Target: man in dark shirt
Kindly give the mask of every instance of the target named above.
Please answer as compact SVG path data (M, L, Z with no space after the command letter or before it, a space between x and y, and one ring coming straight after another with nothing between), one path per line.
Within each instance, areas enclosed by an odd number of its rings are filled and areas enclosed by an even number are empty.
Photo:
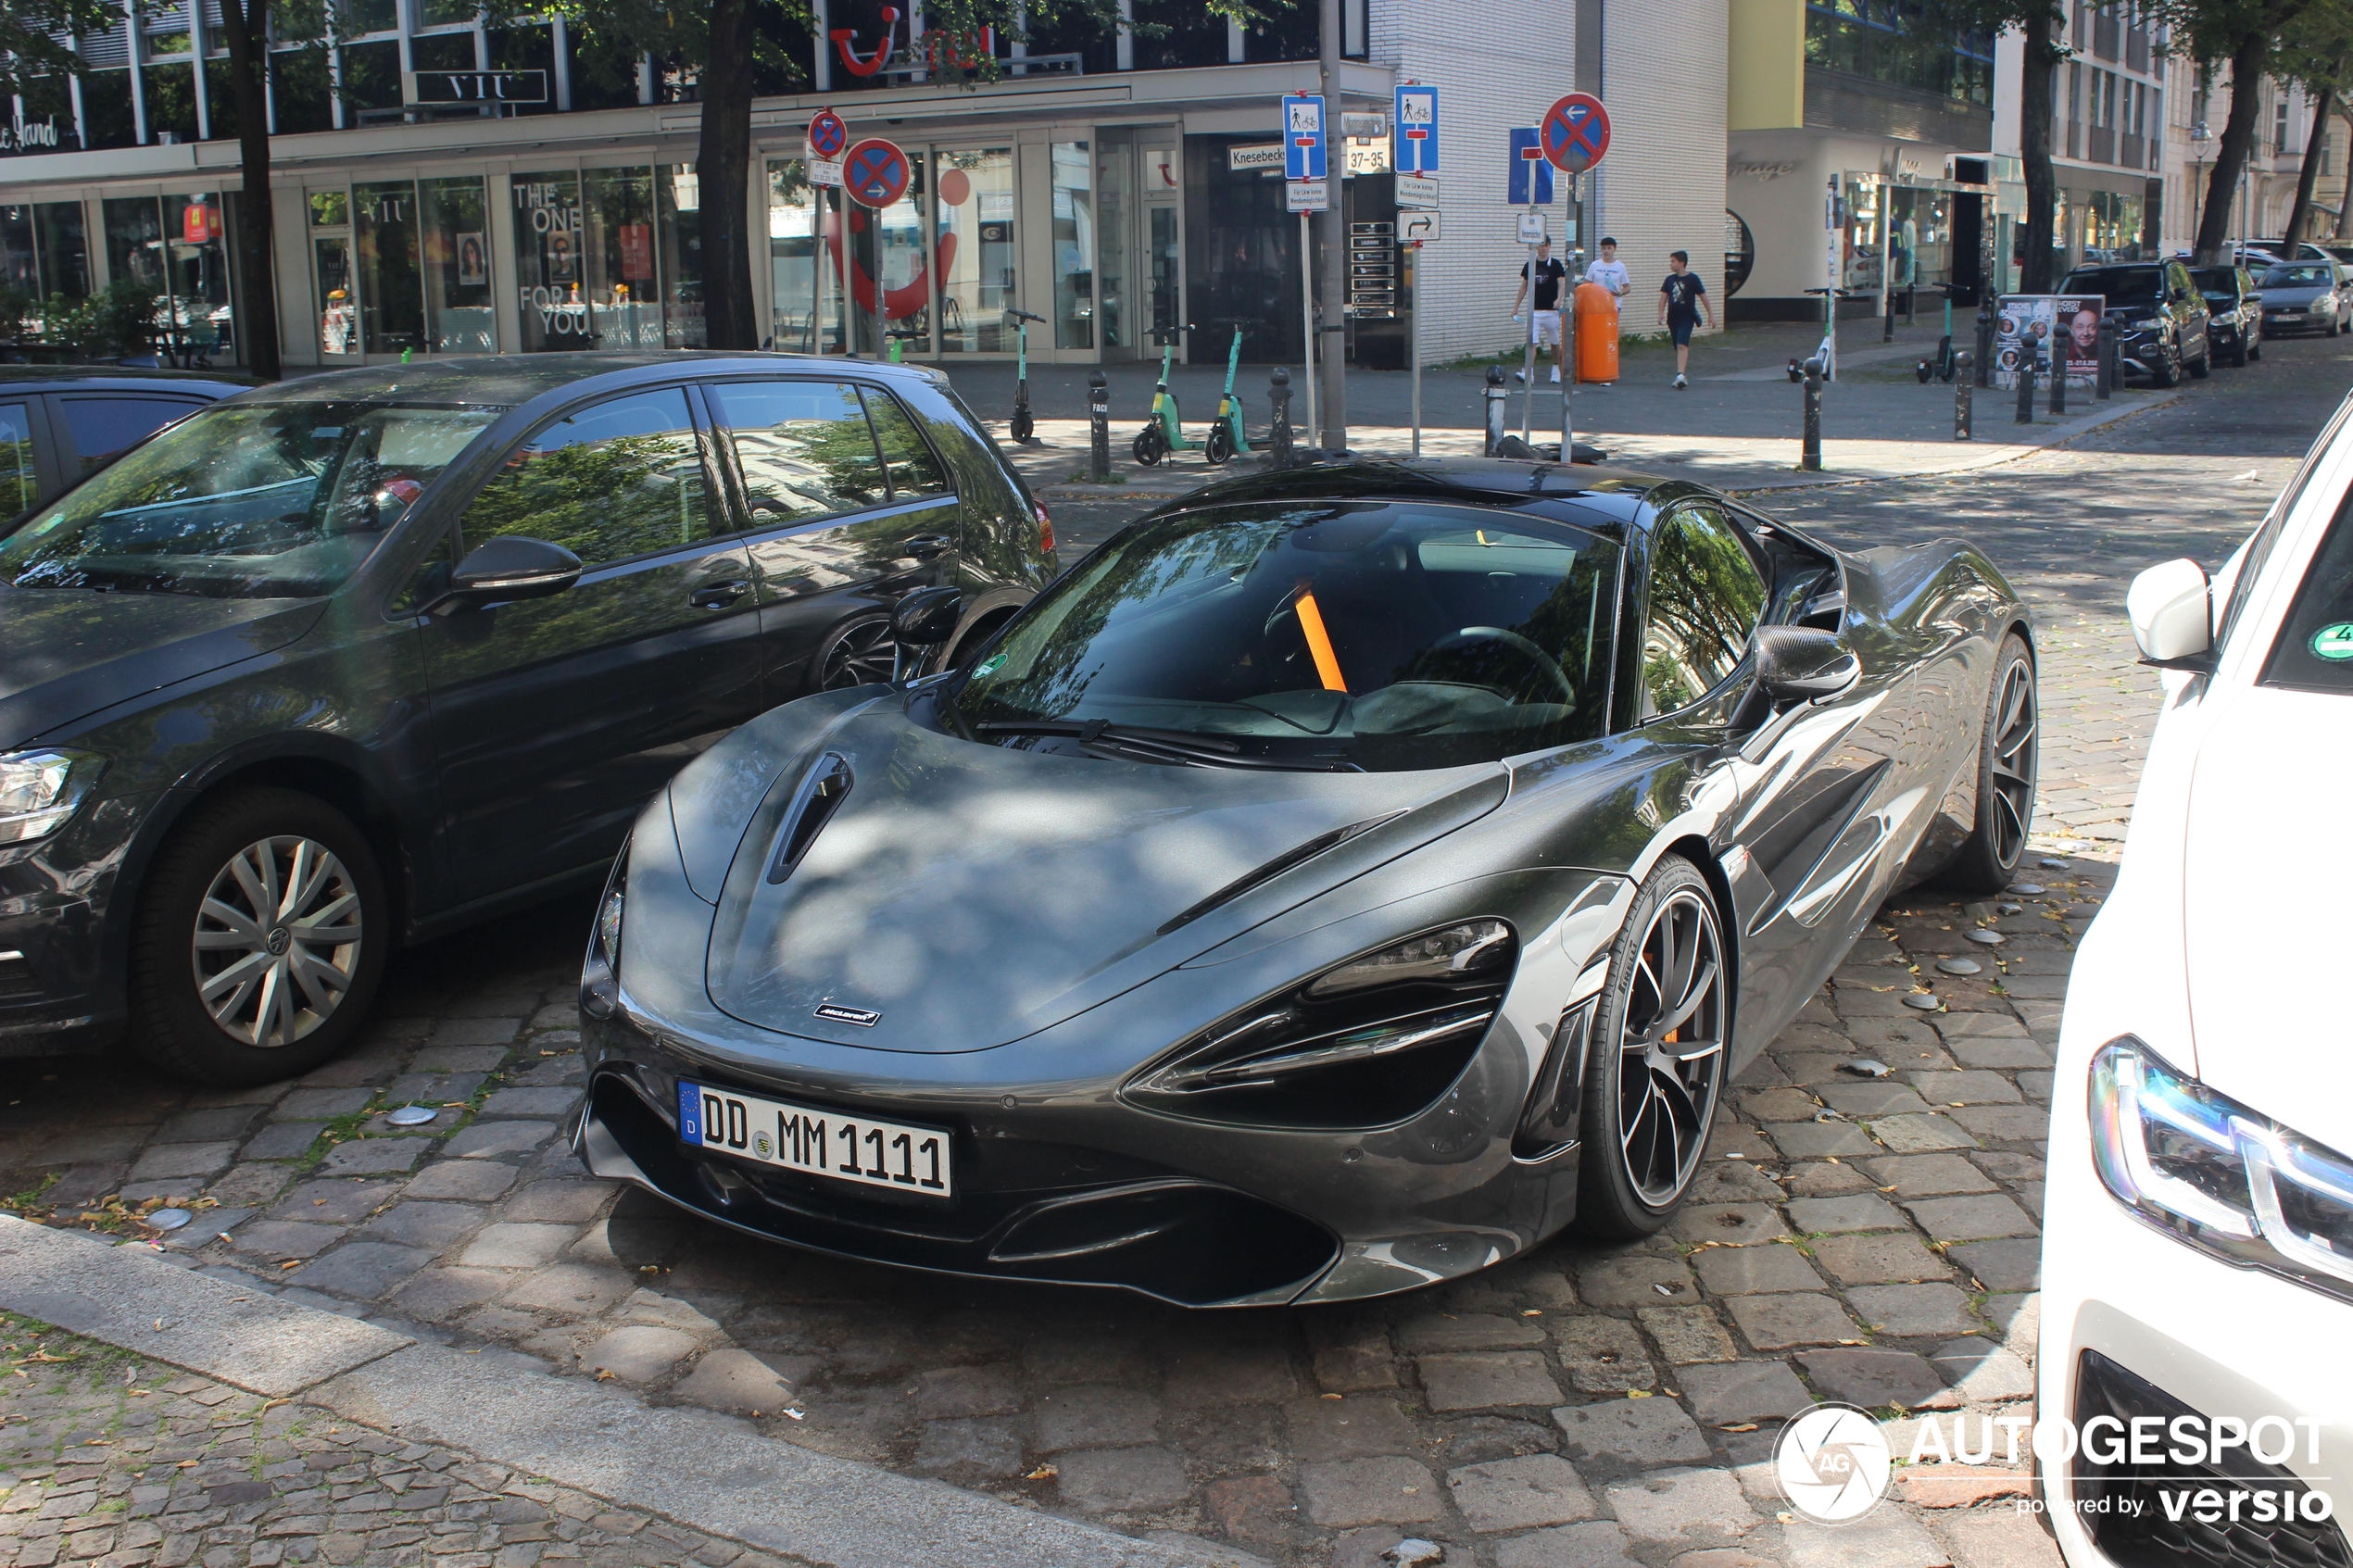
M1677 389L1686 389L1690 339L1705 310L1709 330L1715 330L1712 305L1701 278L1689 270L1687 253L1679 249L1670 254L1670 271L1661 285L1657 320L1670 329L1677 354L1677 372L1672 385Z
M1534 340L1540 347L1551 346L1555 361L1551 379L1554 384L1563 380L1564 345L1559 302L1567 271L1563 262L1551 257L1548 240L1538 246L1533 270ZM1530 285L1531 267L1524 263L1521 281L1513 304L1514 320L1518 321L1522 302L1528 298ZM1516 373L1525 380L1525 371Z

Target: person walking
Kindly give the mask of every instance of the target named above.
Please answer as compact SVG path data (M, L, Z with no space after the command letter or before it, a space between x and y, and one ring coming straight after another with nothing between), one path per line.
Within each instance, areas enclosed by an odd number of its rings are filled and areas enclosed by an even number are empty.
M1677 250L1670 254L1670 270L1661 286L1658 307L1658 321L1670 330L1677 355L1677 371L1672 385L1679 390L1686 389L1690 340L1704 310L1709 330L1715 330L1712 303L1699 276L1690 270L1687 252Z
M1600 244L1600 259L1588 268L1585 274L1586 281L1602 284L1611 294L1614 305L1622 309L1622 301L1630 289L1630 275L1626 265L1617 257L1617 242L1612 237L1604 237Z
M1560 312L1560 296L1567 276L1566 264L1551 257L1549 239L1539 245L1533 264L1523 263L1522 277L1512 306L1513 320L1519 321L1523 300L1532 303L1535 341L1540 350L1549 345L1554 360L1550 381L1556 384L1562 382L1564 351ZM1529 302L1532 266L1533 298ZM1525 382L1525 370L1515 375Z

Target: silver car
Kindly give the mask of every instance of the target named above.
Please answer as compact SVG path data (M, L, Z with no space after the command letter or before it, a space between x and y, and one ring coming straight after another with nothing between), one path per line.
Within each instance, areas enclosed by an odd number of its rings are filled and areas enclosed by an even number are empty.
M2263 333L2266 337L2314 330L2329 336L2338 336L2353 320L2353 296L2348 295L2347 271L2335 261L2309 259L2276 264L2260 274Z

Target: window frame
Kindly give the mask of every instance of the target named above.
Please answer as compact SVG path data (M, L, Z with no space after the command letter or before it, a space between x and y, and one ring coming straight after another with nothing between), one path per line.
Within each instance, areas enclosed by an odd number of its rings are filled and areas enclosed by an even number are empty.
M1630 728L1642 728L1664 721L1683 719L1724 696L1754 668L1754 632L1766 623L1773 604L1773 583L1768 562L1739 508L1730 500L1711 495L1681 495L1656 508L1644 530L1642 592L1631 641L1632 678ZM1741 657L1718 681L1681 707L1644 716L1642 710L1649 693L1642 671L1657 577L1658 544L1663 532L1687 511L1712 507L1730 527L1756 577L1760 589L1758 615Z
M212 400L187 395L124 387L49 392L45 396L55 408L55 437L60 471L77 477L99 471L99 468L86 466L92 459L82 451L69 409L74 403L99 402L127 402L174 405L180 410L151 429L146 434L110 456L107 467L168 428L209 406Z
M955 467L948 461L921 418L880 383L853 375L801 373L762 376L736 373L699 379L694 385L706 403L705 412L712 436L711 445L729 485L730 501L742 523L737 532L746 535L784 536L811 528L838 526L843 519L879 514L897 508L961 503ZM777 383L818 386L851 386L860 394L862 410L884 483L885 499L877 504L846 508L782 522L760 523L750 511L749 490L717 389L731 385L764 385ZM941 478L944 488L931 495L900 495L867 398L877 395L889 398L915 433Z

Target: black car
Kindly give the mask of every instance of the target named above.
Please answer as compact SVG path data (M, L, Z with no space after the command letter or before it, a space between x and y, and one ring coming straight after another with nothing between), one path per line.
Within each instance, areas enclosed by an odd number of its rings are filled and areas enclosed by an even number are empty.
M603 875L638 808L685 761L749 718L803 693L889 678L889 609L917 586L953 583L966 595L955 636L937 655L951 665L1053 575L1048 518L937 371L784 355L568 355L358 370L260 389L198 413L26 518L0 545L0 1053L57 1050L61 1029L97 1044L129 1019L131 1044L163 1068L213 1082L257 1081L303 1070L336 1050L359 1024L389 951Z
M2208 307L2186 267L2177 261L2108 264L2079 268L2069 273L2056 293L2062 295L2100 295L2106 298L2105 311L2118 322L2120 358L2124 370L2146 373L2161 388L2177 384L2183 371L2199 380L2210 374L2213 352L2208 332Z
M2241 367L2261 358L2262 296L2252 275L2244 267L2220 265L2193 270L2192 276L2208 305L2209 345L2224 363Z
M107 465L164 425L258 383L233 374L105 367L0 366L0 525L60 492L75 481Z

